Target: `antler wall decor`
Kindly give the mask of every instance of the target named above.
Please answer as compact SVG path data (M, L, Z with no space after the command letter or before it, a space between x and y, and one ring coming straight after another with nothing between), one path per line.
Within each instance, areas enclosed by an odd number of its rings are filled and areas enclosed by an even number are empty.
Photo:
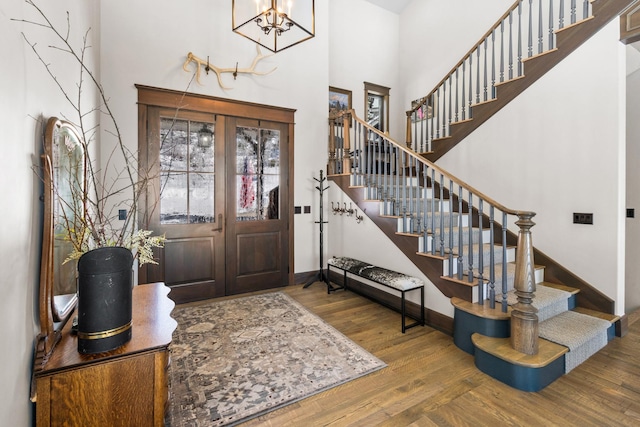
M266 75L271 73L276 70L277 66L270 71L264 72L255 71L255 67L259 61L272 55L263 55L258 45L257 47L257 54L249 68L240 68L239 70L237 62L235 68L221 68L209 63L209 56L206 61L196 56L192 52L188 52L187 59L183 65L183 69L189 73L188 65L193 61L196 65L196 81L200 84L201 67L203 67L207 74L212 71L217 75L217 79L219 84L222 89L232 89L232 88L225 86L222 81L221 76L224 73L232 73L235 81L238 74L243 74Z

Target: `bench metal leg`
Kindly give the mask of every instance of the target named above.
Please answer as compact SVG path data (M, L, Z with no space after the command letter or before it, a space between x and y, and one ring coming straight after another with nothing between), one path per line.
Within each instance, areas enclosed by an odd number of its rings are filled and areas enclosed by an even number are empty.
M336 291L342 289L347 290L347 271L343 269L344 273L343 278L343 282L342 286L337 286L332 285L330 280L331 264L327 264L327 276L326 280L327 288L327 293L329 294L334 291ZM338 268L340 267L335 267Z
M406 330L416 326L424 326L426 322L425 323L424 304L424 286L419 288L421 293L420 316L419 320L415 319L416 321L410 325L406 325L406 306L405 291L401 291L401 304L402 326L402 333L405 333ZM418 287L411 290L417 289L417 291Z

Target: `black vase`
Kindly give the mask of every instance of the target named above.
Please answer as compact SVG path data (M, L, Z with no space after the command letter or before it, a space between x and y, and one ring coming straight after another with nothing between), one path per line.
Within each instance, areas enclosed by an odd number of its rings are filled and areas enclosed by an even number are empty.
M78 262L78 323L77 327L78 345L78 352L85 354L90 354L110 351L123 345L131 339L132 329L132 293L133 279L132 275L133 255L129 249L121 247L105 247L89 251L81 256Z

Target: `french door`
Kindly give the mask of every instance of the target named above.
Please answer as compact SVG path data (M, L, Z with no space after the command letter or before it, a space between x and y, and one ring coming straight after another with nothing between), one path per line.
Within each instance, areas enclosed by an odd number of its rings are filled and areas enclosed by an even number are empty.
M151 185L141 215L141 226L166 237L165 247L156 251L157 265L146 264L140 271L140 282L163 282L171 288L170 297L179 303L273 288L293 283L290 225L292 218L290 204L292 189L289 185L289 174L292 168L292 148L289 144L292 123L233 116L239 112L245 117L251 112L260 117L260 110L225 108L216 103L197 107L208 112L151 105L140 105L140 166L149 173Z
M288 185L287 170L284 166L288 164L287 129L282 124L243 119L229 118L227 140L235 142L227 145L227 165L233 165L227 168L227 237L226 241L227 267L227 294L235 294L272 288L286 283L288 274L288 222L286 214L289 210L287 191L280 191Z

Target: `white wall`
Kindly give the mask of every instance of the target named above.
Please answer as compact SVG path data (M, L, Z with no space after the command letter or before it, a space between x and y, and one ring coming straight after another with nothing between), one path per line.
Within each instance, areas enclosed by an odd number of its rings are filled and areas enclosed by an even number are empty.
M640 168L638 168L638 159L640 159L640 123L637 119L640 115L640 62L640 53L633 47L629 45L627 49L628 64L627 89L627 109L626 113L627 121L626 169L627 175L626 207L635 209L635 217L626 219L626 272L625 311L629 314L640 307L640 264L638 260L640 256L640 194L638 190L640 182Z
M390 123L389 134L392 139L404 142L405 134L405 105L400 81L399 56L399 40L400 16L363 0L330 0L329 33L329 50L330 54L329 71L330 86L352 91L352 105L359 117L364 118L365 101L364 81L390 88L389 104L390 110Z
M3 315L3 325L0 334L4 349L0 353L0 424L10 426L26 426L31 424L30 383L34 340L39 328L37 322L37 307L42 218L42 204L39 199L42 193L42 184L31 169L40 163L39 156L42 150L42 128L40 118L65 115L72 119L73 112L20 34L24 32L32 43L38 43L38 48L66 88L77 75L77 67L47 47L51 42L42 29L10 19L36 19L34 11L21 0L7 0L0 3L0 55L3 59L0 63L0 91L2 98L0 114L3 131L3 170L0 176L0 193L3 209L0 233L0 279L3 295L0 305ZM80 42L86 28L97 25L94 12L95 3L66 1L53 4L42 2L42 7L53 22L66 30L66 10L70 11L72 18L70 41ZM95 56L90 54L88 62L92 62ZM88 100L94 95L87 92Z
M624 260L624 152L625 146L624 123L625 111L624 86L624 46L618 42L618 24L615 20L538 81L441 159L439 164L466 182L511 208L538 212L534 220L537 225L532 229L534 245L617 302L616 313L624 313L624 266L620 259ZM572 225L572 212L593 212L595 225Z
M226 0L191 0L186 8L185 3L169 0L141 0L133 2L125 0L112 0L101 3L101 48L102 80L105 90L111 96L113 109L118 118L121 130L133 150L137 150L137 92L133 84L140 84L251 102L297 109L295 115L294 206L311 205L314 215L295 215L295 272L316 271L319 248L316 226L313 222L318 202L313 179L326 164L326 122L328 103L328 5L324 2L316 2L316 37L299 45L278 53L258 63L257 69L265 71L278 67L273 73L265 76L253 76L239 75L235 82L230 74L223 76L224 84L233 88L226 91L220 88L214 74L202 73L201 84L189 84L192 74L182 69L188 51L201 58L209 57L211 63L221 68L248 67L256 55L256 44L231 31L231 2ZM262 54L271 53L263 48Z

